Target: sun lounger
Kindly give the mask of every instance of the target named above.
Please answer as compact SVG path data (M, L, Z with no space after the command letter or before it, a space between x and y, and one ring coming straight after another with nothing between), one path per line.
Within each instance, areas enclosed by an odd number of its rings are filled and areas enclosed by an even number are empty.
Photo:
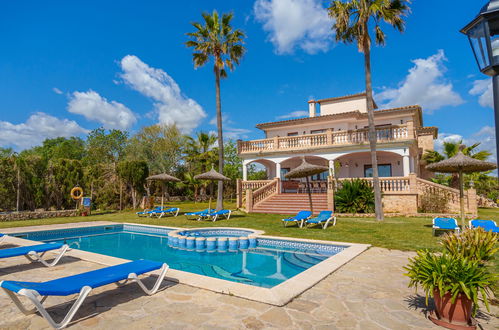
M0 233L0 243L5 239L7 235L3 234Z
M312 213L309 211L299 211L297 215L296 216L284 219L282 219L282 221L285 227L286 227L288 223L292 222L297 223L297 225L301 228L303 225L305 220L306 220L311 217Z
M156 216L159 218L163 217L164 216L177 216L180 210L179 208L171 208L163 210L155 211L151 214Z
M13 248L4 249L0 249L0 258L7 258L19 256L25 256L29 261L34 262L41 262L44 266L51 267L57 264L62 257L69 248L69 246L65 244L59 243L47 243L45 244L41 244L30 246L25 246ZM46 252L56 250L59 249L59 253L54 260L50 263L42 259Z
M202 214L212 213L215 212L215 209L205 209L205 210L194 212L190 212L183 214L189 219L199 219L199 216Z
M476 219L469 221L469 227L472 228L482 227L485 231L491 231L497 233L499 233L499 228L496 223L496 222L492 220L487 220Z
M168 270L168 265L157 262L145 260L139 260L87 272L45 282L34 282L4 281L0 282L0 286L9 296L20 310L25 314L31 314L37 311L47 320L52 327L59 329L66 327L72 319L92 289L104 286L113 283L117 283L121 286L129 281L138 283L142 290L149 295L156 293ZM64 318L60 323L56 323L45 308L43 307L43 303L48 296L68 296L75 294L80 294ZM152 289L148 289L137 276L159 269L161 269L160 274ZM17 295L26 297L35 305L35 309L27 309L19 299Z
M457 223L456 219L453 218L437 217L433 219L433 235L435 235L436 231L439 230L453 230L458 232L459 233L460 232L460 228Z
M209 213L203 213L199 214L199 216L198 220L210 220L214 222L215 221L220 217L225 217L226 220L229 220L231 215L231 210L227 210L223 209L224 210L221 210Z
M326 229L331 220L333 220L333 226L335 226L336 222L336 218L337 217L333 216L332 211L321 211L317 217L311 218L310 218L305 221L308 226L309 224L316 225L321 225L323 229Z
M152 209L144 209L143 211L137 212L135 213L140 217L150 217L157 211L161 211L162 209L162 207L160 206L158 206Z

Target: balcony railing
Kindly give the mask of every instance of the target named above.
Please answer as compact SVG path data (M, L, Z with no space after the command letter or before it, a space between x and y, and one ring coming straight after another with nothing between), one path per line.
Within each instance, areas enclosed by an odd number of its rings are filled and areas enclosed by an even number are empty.
M355 130L343 131L332 132L334 131L328 131L325 133L283 137L277 137L266 139L246 141L238 141L238 149L240 153L254 153L261 152L284 151L329 147L369 143L368 134L368 128ZM401 140L406 140L414 138L413 128L406 125L391 125L393 126L381 127L376 129L377 142L387 142Z

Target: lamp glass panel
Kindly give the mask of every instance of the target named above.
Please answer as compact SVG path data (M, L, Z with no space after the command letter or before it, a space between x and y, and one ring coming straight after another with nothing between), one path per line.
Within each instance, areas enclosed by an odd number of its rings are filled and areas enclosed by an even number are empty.
M499 64L499 18L493 18L495 19L490 19L488 23L489 27L490 38L492 54L492 63L490 63L494 66Z
M483 20L474 26L467 32L469 40L470 40L472 47L474 53L480 69L481 70L490 65L487 46L486 42L485 25Z

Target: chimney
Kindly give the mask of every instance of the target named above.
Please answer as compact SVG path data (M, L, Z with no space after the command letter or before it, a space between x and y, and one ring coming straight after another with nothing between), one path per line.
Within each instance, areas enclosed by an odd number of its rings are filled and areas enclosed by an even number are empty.
M313 100L309 101L308 100L309 106L309 117L315 117L316 115L316 102Z

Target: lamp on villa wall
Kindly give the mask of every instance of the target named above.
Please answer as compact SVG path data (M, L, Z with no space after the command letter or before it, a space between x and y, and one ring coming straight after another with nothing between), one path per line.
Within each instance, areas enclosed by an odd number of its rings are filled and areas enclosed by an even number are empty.
M497 138L499 135L499 0L491 0L482 8L476 17L461 30L468 38L480 71L485 74L492 77L493 83L493 92L495 119L496 140L496 147L497 155L499 155L499 143L497 143Z

